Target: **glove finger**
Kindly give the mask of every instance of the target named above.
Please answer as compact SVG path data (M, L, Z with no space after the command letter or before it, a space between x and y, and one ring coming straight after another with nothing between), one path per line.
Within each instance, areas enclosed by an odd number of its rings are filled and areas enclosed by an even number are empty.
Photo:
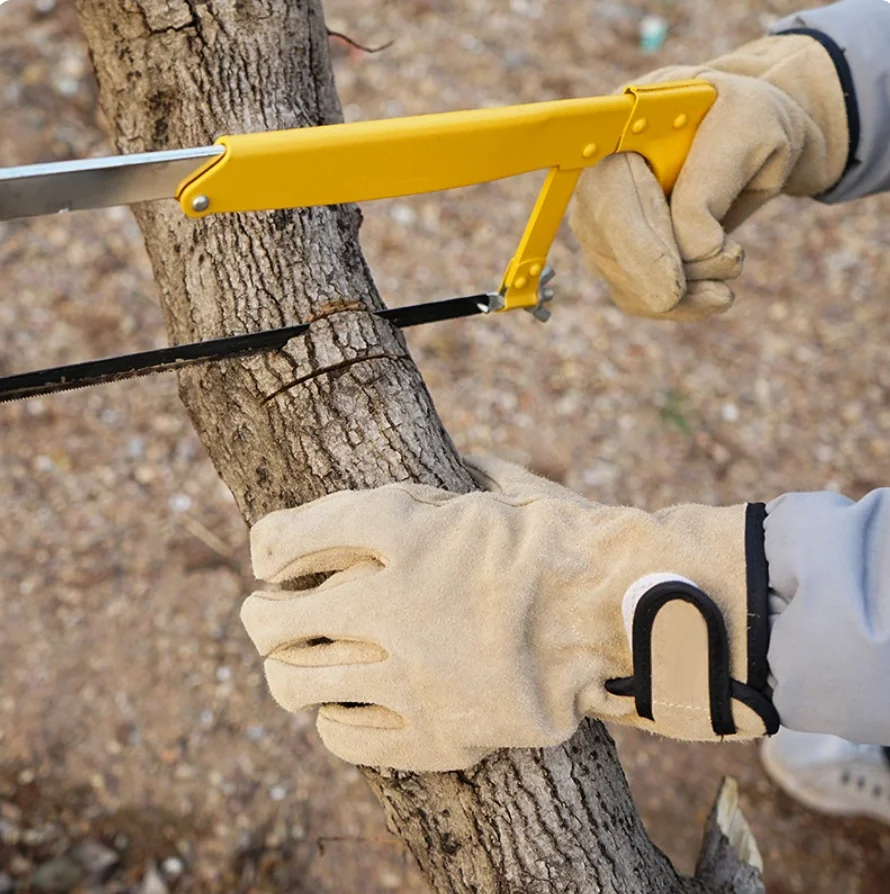
M534 488L550 484L544 479L540 478L521 466L490 455L473 455L462 458L463 463L470 473L477 485L485 491L493 493L514 494L527 492L529 487Z
M543 497L555 497L585 502L579 495L552 481L537 475L521 466L490 455L475 455L463 458L463 462L478 486L488 492L506 497L518 504Z
M723 248L713 257L697 261L684 262L687 283L710 280L717 281L723 281L735 279L741 274L745 257L744 251L740 245L729 237L725 237Z
M685 279L678 248L675 241L668 203L660 186L643 158L632 152L606 158L583 175L577 188L571 215L571 225L587 261L607 282L613 294L627 297L620 306L627 309L639 306L644 314L661 314L676 306L684 293Z
M383 676L379 671L379 665L342 665L327 667L298 667L270 658L264 662L267 683L275 701L290 713L324 705L342 703L376 704L381 695L380 690Z
M700 125L671 195L671 213L676 241L688 272L690 263L698 263L732 251L728 245L723 222L749 183L756 178L759 188L745 197L740 214L747 216L779 191L790 170L790 160L787 142L780 128L769 125L776 117L772 102L759 93L739 95L739 88L731 81L720 79L715 103ZM745 108L746 121L767 122L739 139L737 119L739 108Z
M420 736L414 726L409 724L397 729L386 729L355 725L345 722L348 715L326 708L319 711L317 728L324 743L329 750L347 762L363 766L386 767L398 770L421 772L441 772L464 769L474 765L491 753L492 749L466 748L454 743L440 749L426 737Z
M303 506L271 513L256 523L251 530L251 554L254 573L258 579L275 582L320 572L340 571L356 563L385 557L391 547L402 540L401 534L412 524L421 505L409 495L404 485L392 485L366 491L343 491L317 500Z
M658 316L662 319L678 322L695 322L727 312L734 302L734 293L725 283L716 281L691 282L683 299L673 310Z
M311 665L325 663L317 650L329 641L350 644L357 650L360 643L382 652L362 634L361 618L369 609L373 599L369 594L367 581L353 581L340 587L329 587L292 594L272 593L263 590L250 595L242 605L240 616L245 629L260 654L265 657L286 649L289 663ZM378 660L379 656L376 651L372 660Z

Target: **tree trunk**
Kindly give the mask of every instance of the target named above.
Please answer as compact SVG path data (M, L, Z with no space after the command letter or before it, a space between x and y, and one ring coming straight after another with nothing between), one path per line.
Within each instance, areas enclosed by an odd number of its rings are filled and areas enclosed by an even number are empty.
M153 266L171 342L192 341L314 320L308 333L273 355L216 363L180 373L180 393L208 452L248 523L275 509L292 506L339 489L372 487L396 480L416 480L463 492L472 487L398 330L366 312L382 305L358 245L359 211L351 205L187 220L173 202L160 202L135 209ZM497 754L467 773L417 775L365 771L395 830L404 838L437 892L664 892L733 890L680 877L649 840L634 809L612 741L600 723L588 723L562 748ZM207 144L224 134L334 123L341 117L328 54L327 36L318 0L78 0L99 84L102 107L119 150L128 153Z

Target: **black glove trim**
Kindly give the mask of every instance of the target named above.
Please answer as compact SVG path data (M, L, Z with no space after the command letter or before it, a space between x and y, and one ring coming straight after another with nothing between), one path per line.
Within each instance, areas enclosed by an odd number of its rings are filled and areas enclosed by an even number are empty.
M768 689L769 668L767 661L770 628L769 623L769 582L768 565L765 552L765 537L764 526L767 515L765 503L753 503L747 505L745 527L746 576L748 599L748 623L747 638L748 670L747 685L761 693Z
M764 724L766 734L771 736L778 732L780 721L778 713L770 699L763 693L733 679L731 685L733 698L745 704L753 711L759 715Z

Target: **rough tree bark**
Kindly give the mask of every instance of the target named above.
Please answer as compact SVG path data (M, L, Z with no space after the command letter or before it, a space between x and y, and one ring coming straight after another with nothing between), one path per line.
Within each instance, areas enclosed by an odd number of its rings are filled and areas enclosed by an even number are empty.
M273 509L295 505L332 491L411 479L466 492L471 486L399 332L366 312L382 305L358 246L359 211L347 206L188 220L171 201L135 209L153 266L171 342L191 341L313 320L310 332L276 355L219 363L180 374L180 393L210 456L249 524ZM468 773L418 775L366 772L369 782L386 809L391 826L403 837L438 892L756 892L756 887L735 887L732 872L714 875L711 859L705 881L682 878L649 840L636 813L612 741L601 724L587 723L564 748L498 754ZM101 104L119 151L128 153L207 144L221 134L316 125L341 120L319 0L77 0L100 88ZM724 837L715 823L718 864L737 859L738 848L717 846Z

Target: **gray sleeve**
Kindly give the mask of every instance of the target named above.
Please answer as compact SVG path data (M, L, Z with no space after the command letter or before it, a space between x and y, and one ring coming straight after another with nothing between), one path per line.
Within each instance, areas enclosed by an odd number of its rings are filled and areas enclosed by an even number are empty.
M857 502L832 492L786 494L768 504L764 538L771 591L772 627L768 658L774 685L773 701L784 726L801 731L831 733L861 744L890 745L890 488L873 491Z
M790 16L776 23L770 30L774 34L797 28L811 29L826 35L843 53L839 73L845 58L855 95L854 109L858 110L858 139L847 169L839 182L818 199L828 203L837 203L890 189L890 3L885 0L842 0L831 5ZM851 120L851 130L855 131L857 122Z

